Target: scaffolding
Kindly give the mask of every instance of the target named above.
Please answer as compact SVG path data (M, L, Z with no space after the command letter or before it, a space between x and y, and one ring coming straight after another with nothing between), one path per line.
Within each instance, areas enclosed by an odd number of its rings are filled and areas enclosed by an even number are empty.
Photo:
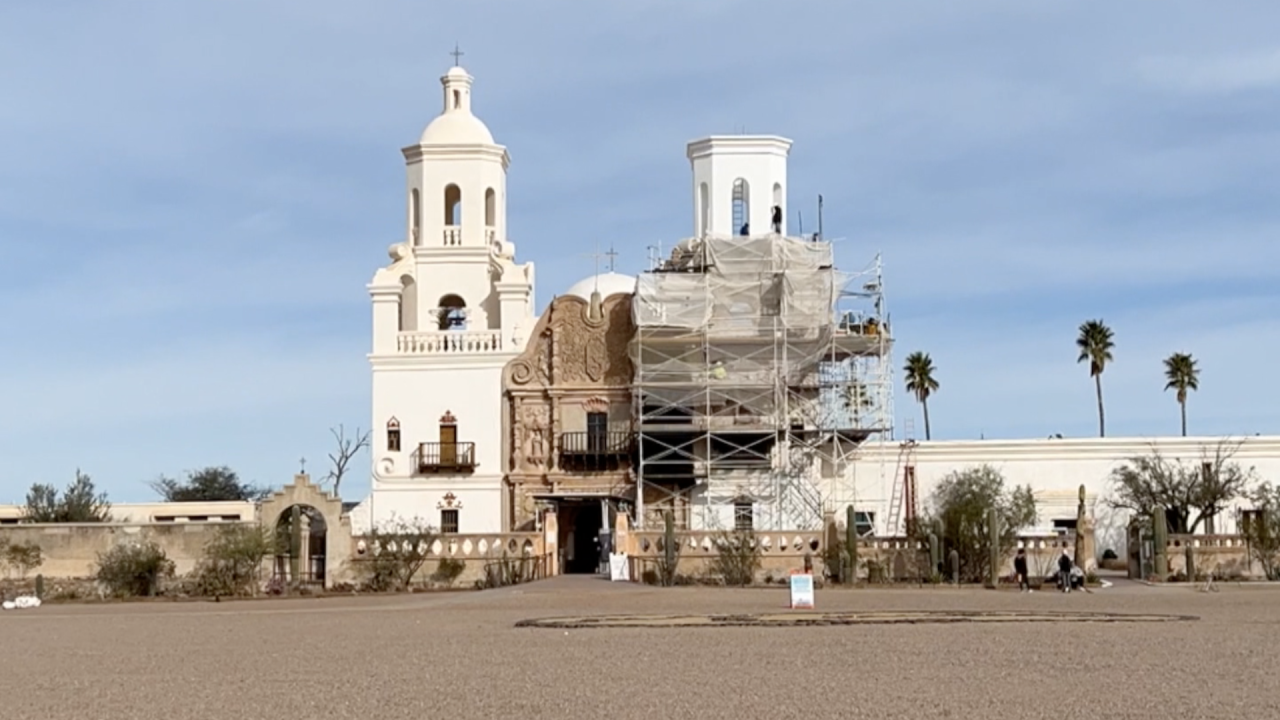
M884 442L892 433L892 369L879 259L859 273L846 273L835 269L832 244L825 240L768 235L690 238L639 278L632 305L636 332L629 348L636 372L633 387L639 452L635 519L639 527L660 525L661 512L672 509L680 526L706 528L738 523L749 512L751 525L760 529L811 529L821 526L824 514L854 503L858 484L856 457L861 446L874 437ZM880 490L886 489L883 461L877 471Z

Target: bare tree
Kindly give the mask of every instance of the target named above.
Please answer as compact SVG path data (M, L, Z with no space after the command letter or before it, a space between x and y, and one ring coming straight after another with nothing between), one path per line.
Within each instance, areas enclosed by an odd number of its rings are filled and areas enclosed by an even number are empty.
M1109 503L1114 507L1126 509L1142 515L1162 511L1166 513L1169 533L1194 533L1207 519L1219 516L1233 500L1242 496L1248 489L1254 474L1253 468L1245 469L1231 459L1243 443L1222 439L1212 450L1202 449L1198 466L1189 466L1180 459L1170 460L1165 458L1153 444L1149 455L1130 458L1110 473L1115 492Z
M332 482L334 495L339 495L340 485L352 460L360 451L370 446L371 431L361 432L357 426L354 437L346 437L344 426L340 424L337 429L331 427L331 432L334 436L336 443L336 451L328 454L331 464L331 468L325 478L325 482Z
M414 577L427 560L433 544L439 536L435 529L415 517L411 520L396 520L371 529L365 537L367 544L367 555L362 561L367 586L373 591L408 590Z
M1274 580L1280 577L1280 488L1264 481L1249 494L1253 507L1252 512L1241 517L1240 532L1247 539L1250 555L1261 565L1267 579Z

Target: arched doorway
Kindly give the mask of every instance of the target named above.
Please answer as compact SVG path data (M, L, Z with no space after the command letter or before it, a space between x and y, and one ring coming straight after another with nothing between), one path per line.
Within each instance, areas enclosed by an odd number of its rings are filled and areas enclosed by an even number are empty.
M328 528L323 514L314 506L303 504L294 504L284 509L277 517L274 530L276 545L272 579L290 586L317 584L324 586L327 566L327 550Z

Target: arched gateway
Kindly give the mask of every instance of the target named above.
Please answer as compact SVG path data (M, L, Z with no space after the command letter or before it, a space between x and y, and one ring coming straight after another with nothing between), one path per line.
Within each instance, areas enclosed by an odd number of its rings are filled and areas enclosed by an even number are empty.
M264 500L259 509L261 522L274 532L282 534L285 541L273 565L273 574L293 584L298 582L323 584L326 588L341 580L349 571L346 564L351 555L352 543L349 517L343 516L341 500L311 483L309 474L297 474L291 483Z

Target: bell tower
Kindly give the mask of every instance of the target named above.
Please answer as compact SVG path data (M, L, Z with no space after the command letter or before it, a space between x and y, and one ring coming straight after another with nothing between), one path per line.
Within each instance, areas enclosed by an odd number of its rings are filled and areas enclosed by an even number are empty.
M501 457L504 438L501 401L502 373L507 362L519 354L533 325L533 263L516 263L515 246L507 239L506 184L509 154L473 112L473 77L457 64L441 76L440 113L425 128L416 142L402 149L406 170L404 233L389 251L391 262L378 270L368 288L372 302L372 426L377 434L371 439L372 493L359 512L361 527L416 517L443 532L500 532L503 526Z
M792 141L786 138L770 135L738 135L734 136L710 136L687 144L687 155L692 165L694 200L694 237L786 234L787 204L787 161Z

